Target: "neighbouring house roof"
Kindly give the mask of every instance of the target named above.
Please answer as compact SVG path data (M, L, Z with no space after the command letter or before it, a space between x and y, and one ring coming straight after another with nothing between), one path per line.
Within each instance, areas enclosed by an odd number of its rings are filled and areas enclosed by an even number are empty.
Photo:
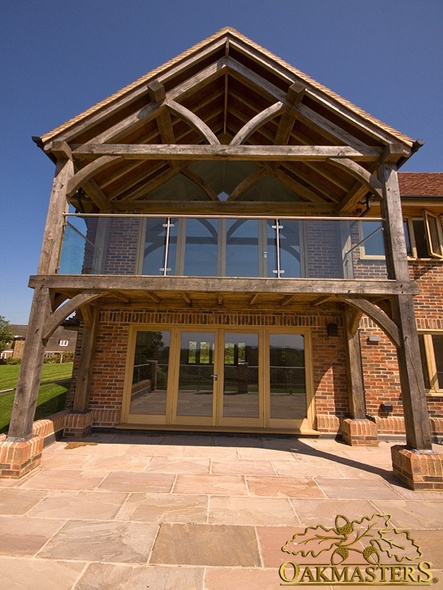
M399 175L399 182L400 192L403 197L409 196L422 197L443 197L443 173L439 172L401 172Z

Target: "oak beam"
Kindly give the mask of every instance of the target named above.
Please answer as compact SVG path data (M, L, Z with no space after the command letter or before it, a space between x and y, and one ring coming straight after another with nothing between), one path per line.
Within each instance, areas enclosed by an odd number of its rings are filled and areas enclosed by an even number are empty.
M70 178L66 190L68 198L73 196L78 189L86 182L90 180L95 174L97 174L111 165L122 160L122 157L118 155L105 155L88 164Z
M249 292L290 294L305 293L323 295L341 295L348 298L351 292L354 296L390 296L400 294L418 294L418 286L412 282L404 283L386 280L359 280L345 279L341 280L329 279L285 278L286 279L266 278L201 277L153 276L146 277L123 275L54 275L44 276L36 275L30 277L29 286L35 287L43 283L57 291L81 292L89 289L104 291L118 290L132 292L133 290L155 292L181 291L190 293L197 291L215 292L219 293L240 291Z
M194 160L206 159L211 160L231 160L274 161L284 160L293 161L326 161L334 158L365 162L377 161L382 154L382 148L374 147L368 147L357 149L346 146L301 145L293 146L273 146L269 145L257 146L245 145L237 146L216 144L206 145L146 144L102 144L92 143L73 146L73 157L98 156L118 157L126 159L175 160L179 159ZM116 160L101 161L100 171ZM78 175L88 168L91 164L80 171ZM361 176L368 176L362 173Z

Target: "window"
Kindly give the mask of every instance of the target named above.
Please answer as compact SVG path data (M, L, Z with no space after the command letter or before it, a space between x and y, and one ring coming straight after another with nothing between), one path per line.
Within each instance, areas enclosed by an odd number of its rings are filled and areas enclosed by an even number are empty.
M385 256L384 240L382 222L369 222L369 220L360 224L361 254L362 258L384 258Z
M60 339L59 342L59 346L66 347L69 345L69 340L65 339Z
M443 332L439 333L425 333L419 334L420 349L424 372L425 386L430 393L439 391L443 391Z
M425 210L422 217L408 217L404 222L405 236L408 256L412 258L443 258L443 242L442 227L440 217Z

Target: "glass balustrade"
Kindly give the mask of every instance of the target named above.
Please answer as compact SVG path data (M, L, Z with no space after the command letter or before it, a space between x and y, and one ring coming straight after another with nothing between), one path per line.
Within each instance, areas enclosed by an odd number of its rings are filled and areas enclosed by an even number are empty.
M168 217L137 215L91 215L67 214L59 270L59 274L82 274L211 277L346 279L387 279L382 224L382 219L293 217L277 218L245 218L182 216Z

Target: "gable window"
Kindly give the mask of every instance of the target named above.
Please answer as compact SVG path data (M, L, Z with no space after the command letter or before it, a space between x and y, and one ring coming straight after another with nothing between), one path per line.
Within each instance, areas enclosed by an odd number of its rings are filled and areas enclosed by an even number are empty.
M443 258L443 238L440 217L428 211L425 210L422 217L409 217L404 220L404 227L408 258Z
M438 333L423 333L419 334L420 349L424 373L425 385L426 389L431 393L436 392L443 391L443 332Z

